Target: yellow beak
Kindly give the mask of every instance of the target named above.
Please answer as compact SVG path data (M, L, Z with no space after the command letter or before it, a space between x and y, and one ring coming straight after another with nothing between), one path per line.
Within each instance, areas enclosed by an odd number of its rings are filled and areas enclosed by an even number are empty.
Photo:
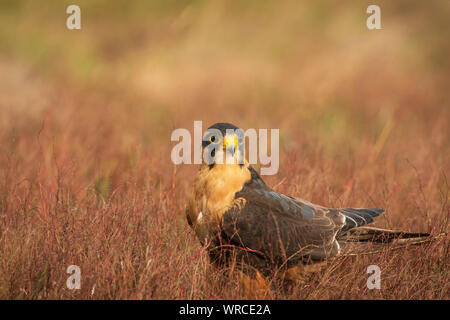
M231 153L234 153L236 149L237 151L238 140L236 136L225 136L223 140L223 151L225 152L228 150L233 152Z

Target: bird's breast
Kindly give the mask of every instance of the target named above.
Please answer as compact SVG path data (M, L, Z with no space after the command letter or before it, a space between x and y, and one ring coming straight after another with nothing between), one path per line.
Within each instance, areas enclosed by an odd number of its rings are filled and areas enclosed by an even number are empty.
M237 203L242 204L242 199L235 199L236 192L240 191L244 185L251 177L250 172L246 166L232 165L223 164L225 165L216 165L211 169L205 166L199 172L194 183L194 188L190 206L192 207L188 211L190 221L192 221L194 230L201 241L216 234L222 223L222 218L224 213Z

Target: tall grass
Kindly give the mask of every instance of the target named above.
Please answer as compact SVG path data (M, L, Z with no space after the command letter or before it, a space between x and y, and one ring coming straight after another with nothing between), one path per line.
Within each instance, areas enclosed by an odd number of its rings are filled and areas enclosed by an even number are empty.
M185 221L184 209L197 168L189 165L175 167L170 160L170 131L182 127L192 130L193 120L203 120L204 126L224 120L245 128L280 128L280 173L264 179L281 192L327 206L382 207L388 211L374 225L410 231L448 232L450 148L449 63L448 21L449 5L444 1L381 1L383 30L370 31L365 28L367 4L287 1L283 3L252 1L134 1L125 6L106 1L78 1L82 11L82 31L70 31L65 28L65 7L73 2L5 1L0 7L0 299L231 299L243 297L237 276L210 267L207 255ZM300 299L449 299L449 247L448 236L423 246L393 251L387 248L381 254L340 258L309 281L285 291L274 285L267 298ZM373 263L382 268L382 290L368 290L366 268ZM81 267L81 290L69 290L66 286L68 265Z

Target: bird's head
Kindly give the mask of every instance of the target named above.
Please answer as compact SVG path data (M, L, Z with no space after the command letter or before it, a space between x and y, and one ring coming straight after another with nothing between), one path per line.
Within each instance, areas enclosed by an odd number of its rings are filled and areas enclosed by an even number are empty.
M216 164L225 164L229 165L235 164L244 165L244 133L241 129L230 123L216 123L208 128L203 137L202 147L203 149L203 159L208 165L213 166Z

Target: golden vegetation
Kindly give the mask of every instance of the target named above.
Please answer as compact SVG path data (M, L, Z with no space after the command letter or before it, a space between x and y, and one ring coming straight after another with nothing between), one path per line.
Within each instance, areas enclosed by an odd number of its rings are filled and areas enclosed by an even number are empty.
M184 211L197 165L175 166L170 162L170 134L174 128L192 128L193 120L203 120L204 127L219 121L231 122L243 128L280 128L280 172L264 179L278 191L326 206L384 207L388 212L376 222L375 226L437 234L448 231L450 150L449 59L449 3L445 1L378 1L382 11L382 30L369 31L365 26L367 4L315 1L207 1L77 1L82 11L82 30L70 31L65 28L66 7L74 1L5 1L0 6L0 298L13 299L216 299L242 297L238 275L211 269L207 256L187 224ZM420 247L338 259L310 280L284 291L273 282L267 298L449 299L449 246L448 237ZM66 289L66 268L73 263L82 269L81 291ZM368 290L366 268L373 263L382 268L382 290Z

